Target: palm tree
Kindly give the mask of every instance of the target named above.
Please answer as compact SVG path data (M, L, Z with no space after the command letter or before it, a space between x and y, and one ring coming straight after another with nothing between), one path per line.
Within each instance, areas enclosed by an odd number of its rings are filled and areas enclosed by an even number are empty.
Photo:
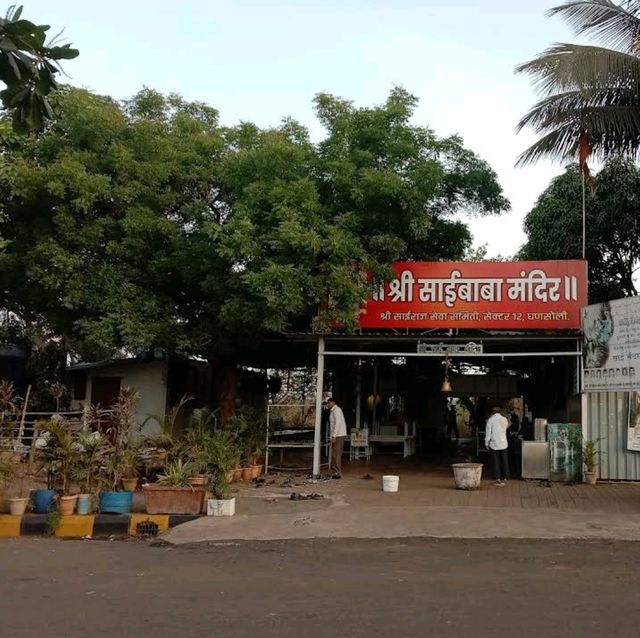
M544 157L559 160L579 158L583 170L587 175L586 158L591 154L602 160L617 155L640 159L640 0L630 0L618 4L610 0L571 0L547 12L551 16L560 15L573 27L576 34L592 36L601 46L593 46L559 43L552 46L535 59L517 67L516 72L530 75L541 98L518 124L517 131L528 126L543 136L519 157L518 165L532 163Z

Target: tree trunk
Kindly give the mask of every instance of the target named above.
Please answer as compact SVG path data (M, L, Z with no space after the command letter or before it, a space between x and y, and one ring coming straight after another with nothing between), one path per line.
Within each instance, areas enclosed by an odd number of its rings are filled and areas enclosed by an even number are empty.
M236 362L230 359L217 357L210 361L213 373L213 385L214 403L218 410L218 419L220 423L225 423L235 416L238 393L238 375Z

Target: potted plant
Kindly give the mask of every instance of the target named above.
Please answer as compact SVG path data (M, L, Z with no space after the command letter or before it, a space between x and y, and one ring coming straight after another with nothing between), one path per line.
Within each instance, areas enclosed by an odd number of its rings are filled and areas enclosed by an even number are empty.
M69 423L58 417L42 424L42 431L46 436L46 445L39 451L42 458L41 463L48 468L50 473L54 476L60 487L61 491L58 501L58 507L61 515L64 516L73 514L77 501L78 495L71 493L74 480L78 477L80 453L68 424Z
M207 503L207 516L233 516L235 513L235 497L231 497L231 488L228 479L224 473L220 472L213 480L212 487L214 498L209 499Z
M46 475L46 488L42 488L34 489L31 494L32 498L34 512L41 514L47 514L55 509L56 501L56 492L53 488L53 472L54 474L53 460L48 458L48 446L42 449L37 449L37 453L36 460L40 470ZM36 423L36 427L43 436L47 440L50 436L46 431L47 421L41 421Z
M262 457L264 453L265 445L265 441L261 438L255 438L254 440L252 454L253 459L251 478L256 478L262 474L264 466Z
M260 463L260 458L264 451L265 441L265 426L263 417L256 412L249 410L244 410L244 412L237 415L226 424L227 429L235 433L242 451L243 465L241 472L241 476L242 480L247 482L260 475L262 471L262 463Z
M178 421L184 406L190 401L191 397L183 396L178 405L169 410L163 415L150 415L142 422L141 429L145 432L149 429L156 430L150 434L145 434L142 455L149 465L156 468L163 467L181 457L181 445L178 438Z
M231 498L229 474L238 462L239 450L234 436L231 432L217 431L211 439L209 450L209 460L212 479L212 490L215 497L207 501L207 514L211 516L232 516L235 512L235 498Z
M130 478L132 453L139 448L139 432L134 423L135 406L139 396L132 388L124 387L121 391L114 408L111 425L106 431L107 450L105 454L105 461L102 467L102 483L104 487L99 496L99 508L101 513L129 514L132 509L133 495L131 491L119 491L123 478Z
M0 451L0 480L5 487L13 480L17 472L15 453L15 434L16 416L18 412L19 397L15 394L13 383L6 381L0 381L0 440L3 445ZM29 499L23 496L23 489L24 475L20 473L20 487L19 496L8 499L11 514L21 516L26 510Z
M3 490L9 486L16 475L16 466L10 456L5 454L0 453L0 488ZM13 497L8 499L10 512L13 515L21 516L25 513L29 499L22 496L22 484L23 480L21 476L20 497Z
M583 451L583 462L585 469L584 473L586 482L591 485L595 485L597 483L598 475L598 458L599 460L598 440L588 440L583 442L582 453Z
M79 455L79 462L78 475L79 483L84 492L78 495L77 514L89 514L93 509L92 497L97 489L100 469L103 463L107 449L105 438L98 432L92 432L86 427L77 432L76 443Z
M212 435L203 427L199 425L194 425L188 429L185 435L183 446L183 456L192 466L194 470L194 474L189 480L189 484L193 487L204 487L209 483L210 477L208 474L209 467L208 452L210 441Z
M130 441L127 446L123 451L120 460L120 465L121 481L125 491L134 492L137 488L140 464L139 453L139 443L135 441Z
M199 514L203 506L205 492L204 488L194 488L189 483L189 479L193 477L195 470L194 466L187 461L179 459L167 465L164 475L159 475L157 484L143 484L143 491L145 502L145 507L148 514Z

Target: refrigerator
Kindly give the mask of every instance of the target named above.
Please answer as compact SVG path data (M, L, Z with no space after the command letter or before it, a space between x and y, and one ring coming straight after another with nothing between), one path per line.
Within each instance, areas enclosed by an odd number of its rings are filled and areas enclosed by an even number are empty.
M558 482L581 483L583 478L582 439L582 433L581 424L570 423L554 424L549 423L547 429L549 448L549 458L550 480Z

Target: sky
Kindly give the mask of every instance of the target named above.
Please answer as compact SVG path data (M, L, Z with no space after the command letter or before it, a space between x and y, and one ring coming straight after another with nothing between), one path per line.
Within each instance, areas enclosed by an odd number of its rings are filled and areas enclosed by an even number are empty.
M420 99L414 123L432 128L438 135L460 134L468 146L493 166L513 210L499 217L470 220L475 246L487 244L489 256L512 256L525 240L521 221L554 175L563 171L561 165L547 163L515 169L516 156L536 139L532 132L515 133L516 123L536 100L528 78L514 75L514 66L528 60L554 42L577 40L559 18L545 18L546 11L561 0L419 0L264 0L112 0L108 2L81 0L25 0L25 18L52 25L52 33L64 27L64 37L80 50L80 57L65 64L67 82L118 98L127 98L145 85L165 92L176 91L187 99L205 101L219 110L225 126L247 119L263 126L277 125L284 116L292 116L307 126L315 140L323 136L312 110L312 99L317 92L328 92L353 100L358 107L381 103L394 85L402 86Z

